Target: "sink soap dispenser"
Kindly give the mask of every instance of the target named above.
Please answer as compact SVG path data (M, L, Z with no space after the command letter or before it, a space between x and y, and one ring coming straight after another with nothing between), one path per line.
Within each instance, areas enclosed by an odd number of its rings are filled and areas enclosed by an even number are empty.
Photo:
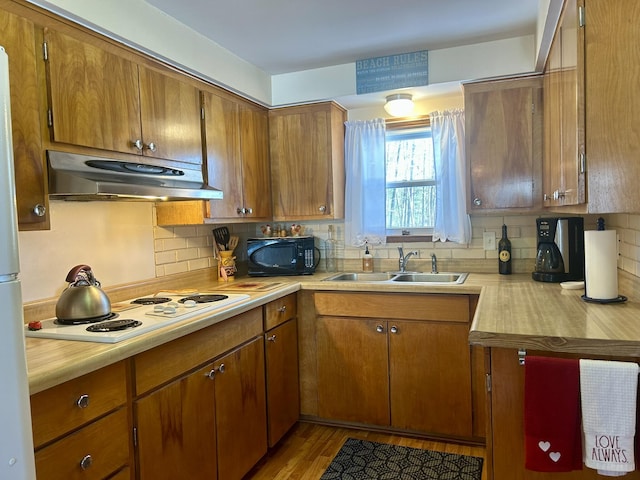
M374 271L373 259L373 255L370 253L367 242L366 244L365 242L365 251L362 262L363 270L363 272L370 273Z

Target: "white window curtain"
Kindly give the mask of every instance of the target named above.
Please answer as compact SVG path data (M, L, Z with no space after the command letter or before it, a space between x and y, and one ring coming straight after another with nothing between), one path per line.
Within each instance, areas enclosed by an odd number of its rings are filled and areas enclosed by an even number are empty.
M345 121L345 161L346 177L345 200L345 245L362 246L367 242L371 244L384 244L386 240L386 218L385 214L386 192L385 161L385 123L384 118L364 121Z
M430 113L430 117L434 151L436 189L435 222L433 236L433 241L450 241L458 243L467 244L471 243L471 225L469 216L466 212L466 193L464 115L464 110L456 110Z

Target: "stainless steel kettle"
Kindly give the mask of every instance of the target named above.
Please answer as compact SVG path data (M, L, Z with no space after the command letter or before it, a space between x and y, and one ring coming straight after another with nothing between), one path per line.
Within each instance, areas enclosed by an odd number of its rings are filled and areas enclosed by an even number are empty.
M89 265L77 265L70 270L66 278L69 285L62 293L56 304L56 316L58 320L70 322L78 322L105 317L111 313L111 304L109 299L105 292L100 288L100 283L95 277Z

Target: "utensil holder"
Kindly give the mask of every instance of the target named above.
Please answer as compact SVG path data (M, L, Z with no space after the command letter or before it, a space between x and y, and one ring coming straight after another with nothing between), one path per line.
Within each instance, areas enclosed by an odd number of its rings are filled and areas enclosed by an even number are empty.
M233 251L219 251L218 254L219 254L218 261L219 261L218 270L219 279L222 280L223 279L222 270L223 268L225 273L228 280L232 280L232 278L235 274L237 270L235 261L236 257L233 255Z

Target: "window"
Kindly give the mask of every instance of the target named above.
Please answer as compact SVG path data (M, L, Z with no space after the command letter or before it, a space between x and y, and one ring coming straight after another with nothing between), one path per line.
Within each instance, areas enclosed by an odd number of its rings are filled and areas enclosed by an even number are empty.
M422 120L421 124L409 124L387 125L386 142L386 225L388 237L405 234L420 235L431 234L435 223L435 198L436 188L432 137L428 120Z

